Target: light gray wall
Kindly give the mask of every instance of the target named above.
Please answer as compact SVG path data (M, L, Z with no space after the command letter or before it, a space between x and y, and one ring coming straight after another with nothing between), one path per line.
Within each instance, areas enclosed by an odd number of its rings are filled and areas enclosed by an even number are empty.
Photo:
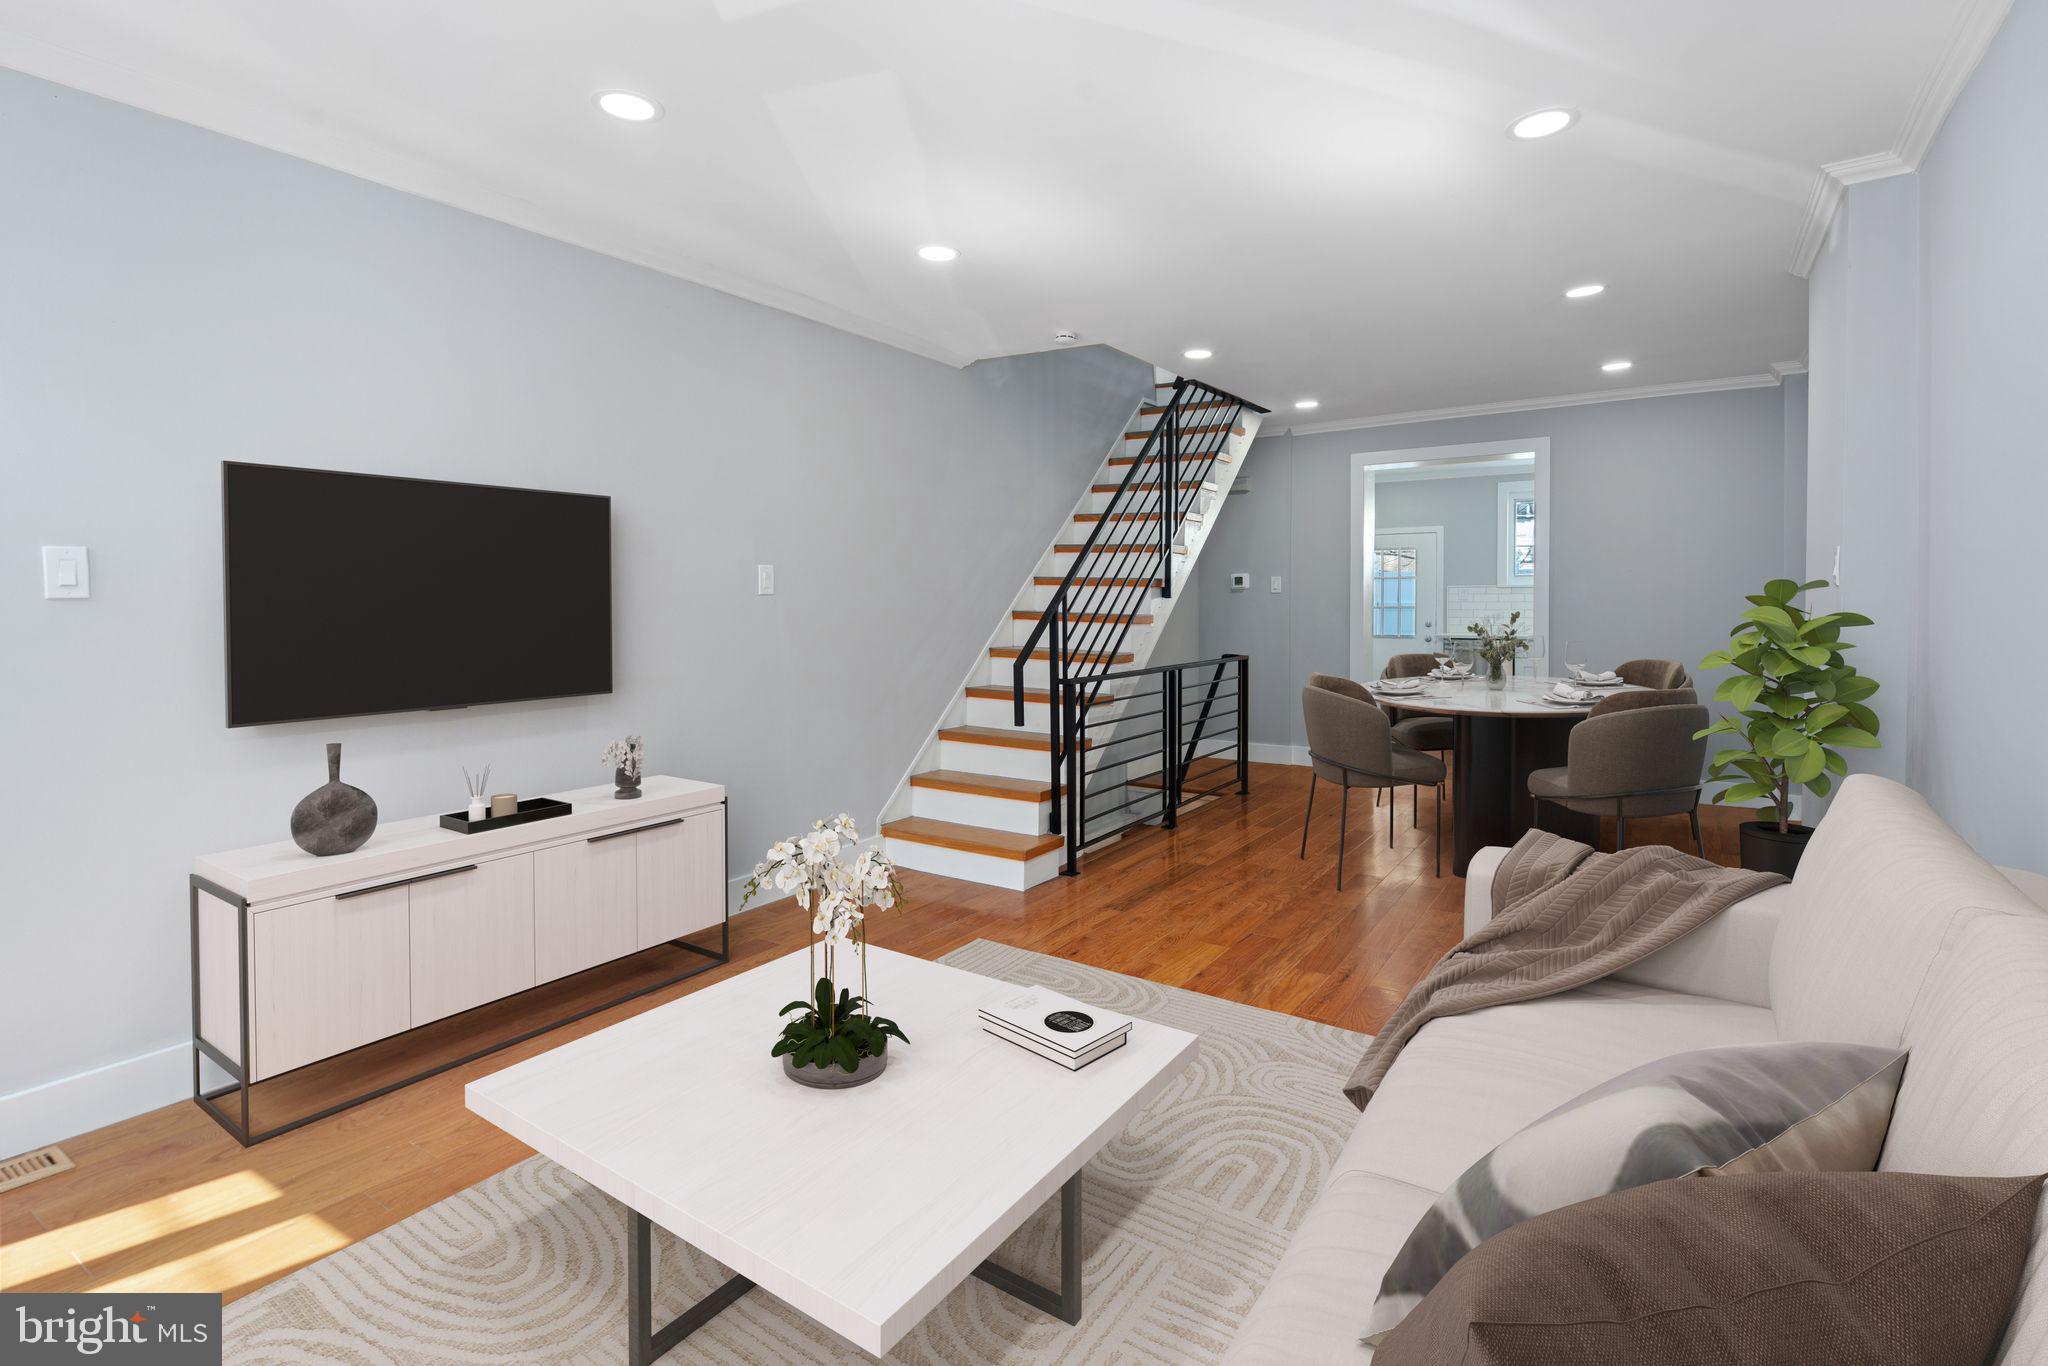
M1913 639L1924 593L1925 529L1919 509L1925 482L1918 178L1905 176L1851 186L1809 278L1811 381L1809 422L1806 578L1829 578L1840 546L1841 587L1814 592L1809 601L1815 608L1853 610L1872 617L1878 627L1856 634L1856 665L1883 685L1873 702L1885 731L1885 748L1854 755L1853 769L1910 781L1919 654Z
M1784 476L1780 487L1783 504L1783 559L1789 570L1797 570L1806 563L1809 402L1809 383L1807 374L1797 374L1786 378L1783 385Z
M1202 556L1204 649L1250 654L1254 743L1303 744L1298 693L1309 671L1349 671L1350 557L1351 463L1358 453L1538 437L1551 440L1550 639L1582 641L1594 661L1666 656L1692 664L1723 640L1748 594L1787 569L1780 499L1786 454L1784 392L1774 387L1608 403L1303 436L1280 435L1255 441L1241 476L1253 491L1231 499ZM1252 591L1230 593L1226 576L1239 568L1253 574ZM1266 591L1274 574L1286 576L1282 595Z
M4 71L0 75L0 398L6 495L0 498L0 639L5 641L0 818L8 873L0 929L9 947L0 1011L0 1095L142 1055L135 1109L176 1098L188 1032L186 874L194 854L279 839L294 801L324 779L322 743L345 741L344 773L394 818L454 808L463 796L458 765L493 765L493 785L533 793L604 782L597 755L611 737L643 732L652 768L728 785L733 868L746 868L770 839L840 809L871 821L1148 385L1150 368L1101 348L982 363L963 371L267 151ZM223 727L219 462L233 459L601 492L613 497L617 693L607 697L229 731ZM94 597L79 603L41 600L38 546L89 545ZM312 552L378 555L376 530ZM754 564L777 565L777 595L754 596ZM0 1151L61 1136L0 1134Z
M2019 0L1916 174L1850 188L1810 290L1813 424L1809 472L1808 563L1825 569L1837 525L1844 549L1841 603L1876 617L1858 663L1884 683L1876 699L1887 745L1867 766L1912 782L1983 855L2006 865L2048 869L2048 797L2039 776L2048 745L2048 715L2037 706L1988 701L1989 688L2029 690L2048 670L2048 639L2035 623L2042 507L2048 506L2048 465L2039 454L2048 424L2048 280L2039 243L2048 201L2048 2Z
M1527 471L1491 477L1473 476L1428 480L1379 480L1375 485L1377 527L1444 526L1442 581L1444 585L1496 584L1498 576L1498 486L1504 482L1527 482L1531 475Z

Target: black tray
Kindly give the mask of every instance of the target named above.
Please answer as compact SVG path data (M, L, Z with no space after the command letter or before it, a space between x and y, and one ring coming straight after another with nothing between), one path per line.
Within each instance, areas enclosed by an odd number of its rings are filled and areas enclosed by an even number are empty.
M488 816L475 820L469 819L465 811L446 813L438 817L441 827L461 834L478 833L570 814L573 809L570 803L555 799L542 797L521 800L514 814L496 817Z

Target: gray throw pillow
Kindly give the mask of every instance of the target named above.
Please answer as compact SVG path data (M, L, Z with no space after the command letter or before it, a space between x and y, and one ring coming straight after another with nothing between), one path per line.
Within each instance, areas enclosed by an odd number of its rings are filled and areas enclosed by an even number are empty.
M1490 1240L1458 1265L1435 1293L1374 1352L1375 1366L1801 1366L1984 1366L1997 1351L2024 1273L2043 1177L1979 1178L1894 1172L1822 1173L1764 1172L1703 1181L1664 1181L1540 1215ZM2039 1360L2024 1348L2008 1348L2011 1362Z
M1363 1339L1376 1345L1404 1319L1460 1259L1490 1236L1547 1211L1661 1180L1700 1173L1871 1171L1876 1167L1907 1057L1898 1049L1836 1043L1797 1042L1737 1046L1678 1054L1640 1067L1591 1089L1512 1136L1467 1170L1419 1221L1384 1275Z

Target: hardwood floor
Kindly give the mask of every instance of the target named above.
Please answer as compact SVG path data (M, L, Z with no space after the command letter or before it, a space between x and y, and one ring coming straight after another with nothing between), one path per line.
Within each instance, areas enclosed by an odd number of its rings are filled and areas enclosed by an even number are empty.
M1086 859L1084 874L1018 894L910 872L911 906L870 920L873 943L931 958L980 937L1365 1032L1376 1029L1426 969L1461 937L1462 879L1431 876L1431 819L1426 802L1418 829L1401 802L1393 849L1370 802L1353 801L1343 892L1334 890L1337 802L1318 801L1305 860L1298 858L1308 770L1255 764L1250 797L1225 796L1185 814L1180 832L1143 831ZM13 1292L109 1289L218 1291L231 1299L392 1224L528 1156L529 1150L463 1108L464 1083L804 944L808 926L788 902L734 918L732 964L432 1078L245 1151L188 1101L65 1142L77 1169L0 1196L0 1287ZM1710 858L1733 864L1739 810L1702 808ZM392 1064L373 1048L336 1063L324 1081L338 1087ZM1683 819L1636 822L1632 841L1690 846ZM464 1051L458 1027L434 1038L450 1058ZM475 1029L508 1027L482 1010L461 1020ZM763 1066L775 1022L763 1021Z

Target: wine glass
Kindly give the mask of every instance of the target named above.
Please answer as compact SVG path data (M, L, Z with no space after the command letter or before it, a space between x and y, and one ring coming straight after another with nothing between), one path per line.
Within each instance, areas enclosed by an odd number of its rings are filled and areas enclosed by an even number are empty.
M1575 679L1588 670L1587 655L1583 641L1568 638L1565 643L1564 660L1567 667L1569 677Z

